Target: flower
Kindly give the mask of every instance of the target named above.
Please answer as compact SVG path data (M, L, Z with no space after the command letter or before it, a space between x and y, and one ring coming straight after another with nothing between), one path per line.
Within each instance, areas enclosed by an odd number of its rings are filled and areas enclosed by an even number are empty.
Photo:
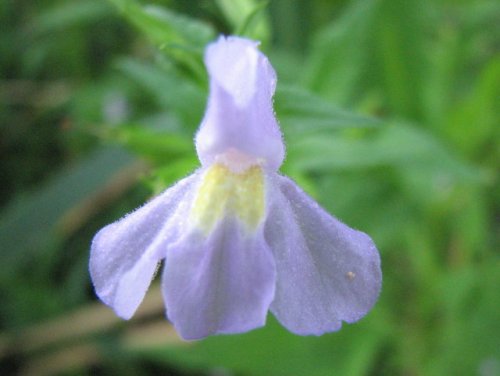
M269 309L289 331L300 335L319 334L339 330L343 321L351 323L365 316L377 300L381 287L380 257L372 241L366 234L350 228L328 214L290 179L277 173L286 153L281 133L273 112L272 101L276 83L276 75L268 60L257 48L257 42L237 37L221 37L206 48L205 61L210 79L210 93L206 112L195 140L201 168L124 218L101 229L94 238L91 246L90 271L97 295L122 318L129 319L142 301L160 261L165 260L162 279L162 289L168 317L183 339L198 339L214 334L244 332L264 325Z

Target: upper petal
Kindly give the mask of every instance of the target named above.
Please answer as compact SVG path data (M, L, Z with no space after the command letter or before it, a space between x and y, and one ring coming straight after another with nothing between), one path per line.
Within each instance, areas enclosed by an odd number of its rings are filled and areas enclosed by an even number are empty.
M319 334L340 329L342 321L351 322L357 321L367 313L377 300L381 287L382 280L379 255L371 239L365 234L350 228L328 214L290 179L276 175L275 188L270 198L272 202L265 232L266 238L274 253L277 267L277 283L274 301L271 306L271 310L282 324L296 334Z
M197 173L180 181L175 185L137 210L129 214L120 220L105 227L98 232L92 242L89 268L92 280L97 294L102 301L113 308L120 317L128 319L133 315L143 298L148 288L159 261L164 258L167 245L178 235L178 227L180 213L185 205L183 200L197 179Z
M201 162L205 165L210 165L218 156L234 150L261 162L272 169L277 170L283 161L284 155L284 146L281 133L272 108L272 97L274 93L276 82L276 75L268 60L257 48L258 43L247 39L236 37L220 37L218 41L208 46L205 55L205 62L210 78L210 94L205 115L196 137L196 149Z
M169 251L166 261L163 279L163 290L167 308L167 314L181 336L186 339L196 339L219 333L238 333L247 331L264 325L268 309L274 295L275 281L275 267L272 253L264 240L262 226L251 235L235 218L226 218L219 223L207 237L202 231L194 230Z

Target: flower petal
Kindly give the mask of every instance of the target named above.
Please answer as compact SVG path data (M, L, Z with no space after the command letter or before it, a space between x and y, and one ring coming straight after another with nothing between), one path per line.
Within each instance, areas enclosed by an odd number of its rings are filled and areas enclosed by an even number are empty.
M196 146L199 158L203 165L211 165L217 157L231 150L236 150L253 158L262 160L270 169L277 170L283 161L284 155L284 146L281 133L272 108L272 97L275 91L276 75L268 60L257 48L258 43L247 39L236 37L221 37L218 41L208 46L205 56L205 61L210 77L210 94L205 115L196 137Z
M377 300L381 287L380 257L372 241L366 234L352 229L331 216L306 194L292 181L285 177L276 175L275 188L271 195L270 213L266 225L265 236L274 253L277 267L277 283L274 301L271 306L271 310L281 323L291 331L300 334L319 334L340 329L341 321L352 322L357 321L367 313Z
M128 319L133 315L143 298L151 281L159 261L165 257L166 246L177 236L178 218L181 214L176 213L183 207L182 201L198 177L196 173L182 180L172 187L137 210L129 214L120 220L105 227L98 232L92 241L90 261L90 273L97 294L102 301L113 308L119 317Z
M274 295L275 277L275 268L273 256L263 238L262 226L249 235L235 219L227 218L220 222L208 236L195 230L168 252L163 277L163 289L167 310L167 314L181 336L186 339L199 339L211 334L244 332L264 325L268 309Z

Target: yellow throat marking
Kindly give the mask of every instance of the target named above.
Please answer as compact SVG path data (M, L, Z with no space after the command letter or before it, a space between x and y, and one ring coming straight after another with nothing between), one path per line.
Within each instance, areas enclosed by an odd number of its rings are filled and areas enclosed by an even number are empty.
M207 170L203 176L192 206L190 217L205 234L211 232L218 221L227 216L232 216L238 219L246 226L247 230L254 230L263 218L265 206L264 181L262 169L258 166L252 166L240 173L235 173L224 165L216 163Z

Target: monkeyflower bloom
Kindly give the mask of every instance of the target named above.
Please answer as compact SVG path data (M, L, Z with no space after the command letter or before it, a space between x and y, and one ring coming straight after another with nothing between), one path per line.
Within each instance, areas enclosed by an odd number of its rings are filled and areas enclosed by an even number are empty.
M269 309L290 332L302 335L317 334L339 330L343 321L351 323L363 317L376 302L381 286L380 257L372 241L366 234L350 228L328 214L290 179L277 173L286 153L281 133L273 112L272 101L276 83L276 75L268 60L257 48L258 42L236 37L221 37L206 49L205 62L210 78L210 91L207 108L195 141L201 167L190 176L182 180L140 208L98 232L91 244L90 271L97 295L122 318L129 319L142 301L160 261L164 260L162 288L168 318L184 339L199 339L213 334L245 332L264 325Z

